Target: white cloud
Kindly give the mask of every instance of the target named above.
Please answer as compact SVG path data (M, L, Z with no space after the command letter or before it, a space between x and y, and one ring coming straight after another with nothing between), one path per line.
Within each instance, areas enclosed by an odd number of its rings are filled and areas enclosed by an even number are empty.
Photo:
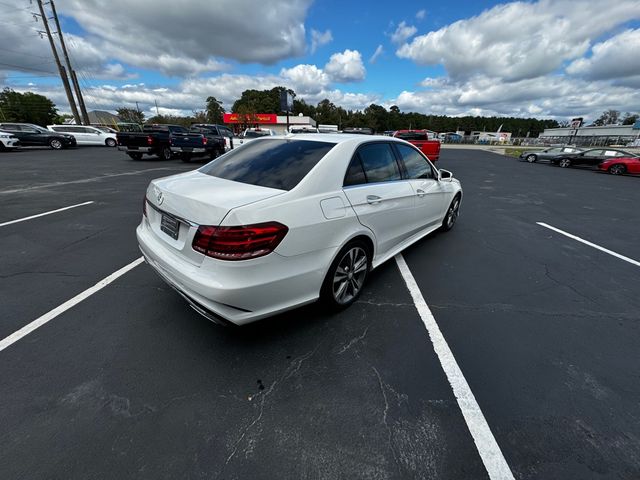
M331 80L335 82L355 82L364 80L366 72L361 55L359 51L346 49L343 53L336 53L331 56L329 62L325 65L324 70Z
M155 68L166 74L181 75L220 70L224 62L219 59L271 64L283 59L303 55L306 49L304 22L311 0L273 0L257 8L254 0L192 0L178 4L172 0L154 0L152 9L147 2L132 2L128 0L59 0L57 5L60 13L74 18L87 33L87 40L101 50L102 56L110 56L135 66L152 69L154 58L157 62Z
M315 94L325 89L330 82L328 76L325 72L314 65L309 65L301 64L289 69L282 69L280 75L296 86L296 94Z
M369 63L374 64L378 59L384 52L383 46L380 43L376 49L373 55L369 58Z
M617 79L636 76L640 75L640 29L630 29L593 46L590 58L583 58L576 60L567 67L567 73L593 79Z
M405 21L402 21L397 27L395 31L390 35L391 39L394 44L400 44L406 42L410 38L416 34L417 30L416 26L407 25Z
M417 20L422 20L425 18L426 14L426 10L422 9L418 11L415 16Z
M331 42L333 38L331 30L326 30L325 32L321 32L314 29L311 30L311 44L310 51L313 55L318 47L325 45Z
M563 63L580 57L588 51L591 41L622 23L640 17L640 0L616 0L605 5L599 0L584 0L577 4L572 0L540 0L533 3L515 2L496 6L472 18L458 21L440 29L415 38L398 49L397 55L423 65L443 64L451 78L462 79L479 74L513 81L541 76L555 71L562 67Z

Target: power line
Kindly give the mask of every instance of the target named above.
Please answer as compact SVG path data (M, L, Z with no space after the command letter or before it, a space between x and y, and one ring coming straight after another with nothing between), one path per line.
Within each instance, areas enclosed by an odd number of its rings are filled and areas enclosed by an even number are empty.
M47 73L55 73L50 71L27 66L11 64L2 62L0 62L0 65L2 65L15 68L19 71L22 70L27 70L40 72Z

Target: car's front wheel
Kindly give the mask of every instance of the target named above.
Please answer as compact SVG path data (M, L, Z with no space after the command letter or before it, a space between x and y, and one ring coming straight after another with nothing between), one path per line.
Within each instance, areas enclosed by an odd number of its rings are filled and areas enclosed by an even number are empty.
M608 170L609 173L615 175L621 175L625 173L626 173L626 168L624 165L620 164L615 164L611 166L610 166Z
M337 310L346 308L355 302L361 293L369 272L371 264L371 254L366 244L358 240L354 240L341 249L328 271L321 292L321 299L330 307Z
M52 139L49 141L49 145L52 149L59 150L63 148L63 146L62 142L58 139Z
M526 156L526 161L530 163L533 163L537 161L537 156L533 154L530 154Z
M116 140L109 138L110 139L106 139L105 144L109 147L115 147L117 144Z

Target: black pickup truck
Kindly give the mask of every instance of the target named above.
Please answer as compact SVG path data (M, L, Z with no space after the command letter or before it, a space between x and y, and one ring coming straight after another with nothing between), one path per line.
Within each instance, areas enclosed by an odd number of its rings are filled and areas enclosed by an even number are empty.
M183 161L188 162L195 157L207 156L212 160L225 153L225 138L219 134L218 130L209 126L201 125L193 125L186 136L175 137L171 139L171 149L174 154L179 154Z
M165 160L172 158L173 153L171 147L171 141L189 135L188 129L179 125L154 124L144 126L142 132L118 132L116 136L119 150L126 152L133 160L140 160L144 154L151 155L157 155L160 159Z

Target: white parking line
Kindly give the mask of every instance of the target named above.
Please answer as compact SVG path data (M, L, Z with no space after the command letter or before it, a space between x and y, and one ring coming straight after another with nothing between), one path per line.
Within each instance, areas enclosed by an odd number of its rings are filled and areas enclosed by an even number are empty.
M409 268L402 255L398 254L395 259L400 271L420 316L426 328L442 367L451 386L456 399L490 479L495 480L514 480L513 475L464 376L453 355Z
M178 170L182 171L184 170L177 167L161 167L157 168L154 168L142 170L119 173L111 174L107 174L99 176L63 182L57 182L32 186L17 188L13 188L5 190L0 190L0 195L5 194L9 194L20 193L34 190L50 188L67 185L88 183L100 181L104 179L123 176L129 176L141 174L148 172L168 170L173 171Z
M96 284L72 298L23 327L7 337L0 341L0 351L2 351L24 337L84 300L105 287L117 279L143 262L145 258L141 257L101 280Z
M577 241L613 256L627 262L640 267L640 262L625 256L586 240L557 228L542 222L535 222L539 225L543 227L551 230L561 234L567 237Z
M50 211L18 219L2 223L0 223L0 227L1 227L21 222L52 214L56 213L86 205L93 204L95 201L89 201L69 206Z

